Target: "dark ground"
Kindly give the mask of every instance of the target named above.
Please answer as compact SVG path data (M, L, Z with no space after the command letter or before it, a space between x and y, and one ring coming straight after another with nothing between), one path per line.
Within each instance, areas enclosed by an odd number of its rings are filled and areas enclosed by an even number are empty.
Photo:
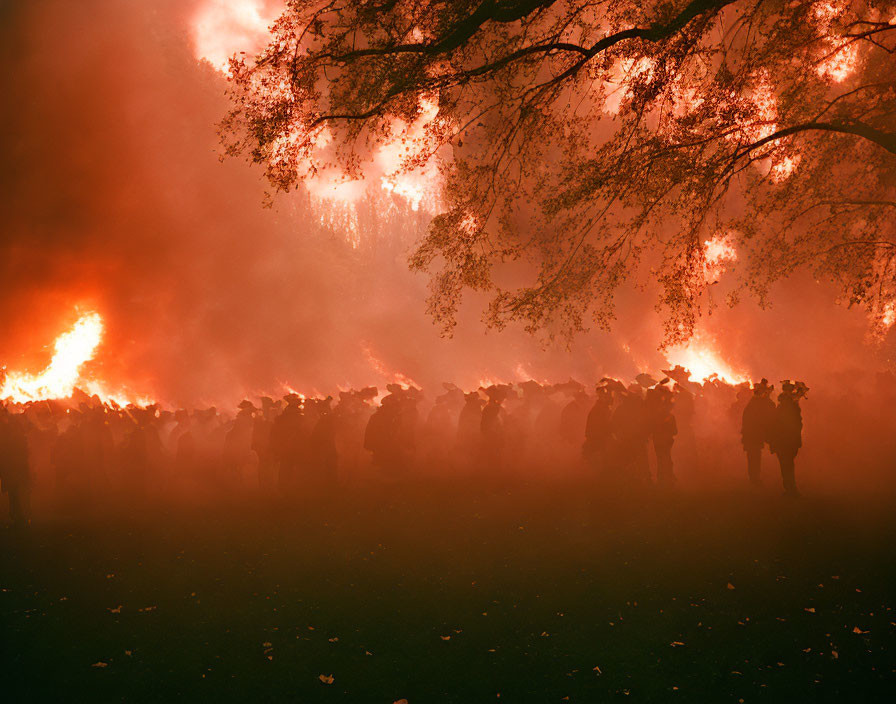
M290 508L261 501L208 508L146 509L100 519L40 518L26 535L6 529L0 535L0 628L4 701L242 701L428 703L442 702L759 701L894 701L896 690L896 576L893 501L809 496L789 502L771 488L759 495L745 491L661 494L599 500L594 486L555 484L471 494L442 486L345 492L331 504L321 500Z

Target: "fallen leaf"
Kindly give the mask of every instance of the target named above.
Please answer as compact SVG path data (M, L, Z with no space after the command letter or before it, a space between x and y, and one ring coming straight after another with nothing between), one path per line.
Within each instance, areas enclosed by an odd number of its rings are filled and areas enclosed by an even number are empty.
M332 675L325 675L321 674L320 676L319 674L319 679L322 683L329 684L333 684L334 680L334 676Z
M670 645L673 647L684 646L684 643L680 641L673 641Z
M440 636L441 640L446 641L450 640L451 636Z
M735 588L734 585L729 582L728 584L727 582L727 589L732 590L736 589Z
M803 609L807 612L812 613L816 613L816 609L813 607L810 607Z
M338 642L338 637L332 637L327 640L332 643Z
M92 667L99 668L104 668L108 666L108 663L100 661L93 664Z
M861 630L859 627L854 627L853 631L852 632L856 634L866 634L870 632L870 631Z
M593 669L593 671L597 672L599 675L603 673L602 672L599 666L595 666Z
M108 608L109 613L118 614L122 611L121 610L122 606L120 605L115 608Z

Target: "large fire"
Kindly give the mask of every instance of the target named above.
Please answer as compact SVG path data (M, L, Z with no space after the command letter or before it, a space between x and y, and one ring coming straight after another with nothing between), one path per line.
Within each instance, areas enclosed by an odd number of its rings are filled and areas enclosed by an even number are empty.
M304 180L309 191L316 198L351 208L373 187L404 199L414 211L422 208L434 212L438 206L437 200L440 178L437 161L433 158L417 169L405 169L405 162L425 147L425 125L435 119L438 113L438 102L430 97L420 100L421 115L410 125L395 121L392 136L374 148L368 173L361 179L346 180L338 170L331 167L320 169ZM270 38L269 27L283 8L282 3L265 0L202 0L193 16L192 25L193 42L196 58L208 63L225 76L230 75L230 58L236 54L253 55L263 48ZM285 157L292 143L301 133L297 133L277 140L271 159L275 162ZM326 128L321 128L315 139L315 147L323 152L330 144L333 137ZM350 240L357 238L351 223L347 222ZM290 90L282 84L268 90ZM307 164L301 163L296 168L305 169Z
M264 45L268 35L268 26L275 17L275 13L271 11L262 0L206 0L195 13L193 24L193 37L196 53L222 73L229 73L229 58L238 51L255 52Z
M0 389L0 399L24 403L30 401L64 398L71 396L80 379L80 371L83 364L92 359L101 341L104 328L101 316L94 312L82 316L69 331L62 334L55 341L54 354L50 363L41 373L11 372L7 374Z
M666 355L670 364L684 366L691 374L691 380L699 383L714 377L729 384L738 384L749 380L746 374L735 369L722 358L711 342L700 334L696 334L688 343L671 348Z
M733 234L717 235L704 242L705 261L704 270L706 281L710 283L718 281L720 277L725 271L728 264L737 260L737 253L734 243Z

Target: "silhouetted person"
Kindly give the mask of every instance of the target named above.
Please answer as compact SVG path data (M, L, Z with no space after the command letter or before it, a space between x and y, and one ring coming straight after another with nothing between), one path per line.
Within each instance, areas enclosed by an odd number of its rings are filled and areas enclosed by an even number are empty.
M490 399L482 411L480 427L481 433L481 448L483 464L491 472L497 471L503 468L504 439L504 428L502 404L507 394L507 388L501 385L493 385L484 390Z
M785 493L790 496L798 496L795 480L795 458L801 446L802 419L799 398L809 390L801 382L793 383L786 381L782 385L782 391L778 398L778 405L776 409L773 434L772 450L777 456L779 461Z
M627 480L650 481L647 451L650 429L644 406L641 385L631 384L625 392L619 405L614 412L612 422L615 441L615 459L622 478Z
M309 462L313 470L312 483L325 488L331 488L335 486L337 479L338 453L336 443L336 429L333 412L330 407L332 399L328 398L315 403L318 412L318 416L309 439Z
M424 455L424 465L434 469L444 469L446 461L450 454L457 431L455 420L464 402L463 392L452 384L444 383L445 393L437 396L424 424L422 431L421 445Z
M83 458L83 447L82 438L78 424L78 412L72 411L68 416L68 425L58 437L53 449L51 461L55 471L55 479L57 498L64 505L69 505L77 504L81 498Z
M281 492L292 492L297 490L305 446L303 440L304 420L300 397L294 393L285 397L286 406L280 415L274 420L271 431L271 450L279 465L278 481Z
M99 406L85 409L80 429L82 439L83 469L90 490L95 494L101 487L108 488L109 480L108 471L110 467L114 448L114 444L111 431L106 420L105 407Z
M5 407L0 406L0 484L4 493L8 495L10 520L14 526L24 526L30 524L30 472L28 448L23 417L11 415Z
M364 448L370 452L373 465L381 469L392 469L398 460L397 433L400 411L400 399L394 394L390 394L382 398L380 405L371 416L366 426L364 440Z
M222 486L236 487L241 483L243 471L252 462L252 440L254 425L255 406L249 401L244 399L238 406L238 413L224 436L224 441L219 482Z
M657 475L657 482L661 484L672 484L675 480L673 469L672 449L677 431L676 419L672 412L673 406L673 397L671 389L661 383L648 390L645 401L645 414L648 420L651 440L653 445L656 459Z
M563 440L577 448L581 446L585 435L588 415L590 411L590 400L586 392L582 389L575 392L573 399L562 409L560 416L559 435Z
M373 412L371 404L379 393L376 387L368 387L358 391L340 391L339 400L334 410L334 418L337 450L339 455L341 472L347 477L356 477L365 456L364 449L365 429Z
M612 424L612 392L605 385L598 385L596 389L597 395L595 402L587 416L585 430L585 441L582 447L582 455L586 462L598 471L604 471L609 460L613 437Z
M156 419L153 410L133 410L135 424L125 443L123 454L128 481L137 499L144 499L151 482L157 480L156 470L158 469L162 446L155 423Z
M258 461L257 468L257 475L260 488L267 489L272 488L275 484L276 461L271 446L271 434L275 416L276 405L271 397L261 397L262 411L254 417L250 447L255 452Z
M476 461L480 443L482 415L482 408L485 403L478 392L469 392L464 394L464 405L461 409L458 420L457 433L457 445L458 459L462 466L469 469Z
M396 446L395 469L400 472L407 472L412 466L416 460L418 427L420 423L420 417L418 405L422 397L421 392L416 388L403 389L399 386L393 393L397 393L399 398L399 405L395 428L395 440Z
M776 419L776 407L770 396L773 388L764 377L760 382L754 384L751 397L743 410L741 429L742 445L746 453L749 481L755 485L760 485L761 457L763 446L771 440L772 433Z
M192 420L188 410L179 410L174 413L177 424L171 433L169 440L174 446L174 464L177 483L181 484L192 478L197 468L197 455L196 442L192 427Z

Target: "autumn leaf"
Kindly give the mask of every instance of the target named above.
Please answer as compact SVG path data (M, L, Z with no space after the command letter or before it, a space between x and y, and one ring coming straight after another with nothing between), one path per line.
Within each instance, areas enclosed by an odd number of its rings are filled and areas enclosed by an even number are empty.
M101 661L92 664L92 667L99 668L104 668L108 666L108 663Z
M322 683L327 684L333 684L334 680L335 679L333 675L327 675L321 674L320 676L319 674L319 679Z

